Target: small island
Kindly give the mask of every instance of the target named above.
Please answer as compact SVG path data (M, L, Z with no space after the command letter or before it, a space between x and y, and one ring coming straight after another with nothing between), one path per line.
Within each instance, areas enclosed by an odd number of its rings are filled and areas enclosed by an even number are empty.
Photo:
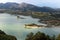
M33 24L25 24L25 28L30 28L28 29L33 28L37 28L46 27L46 25L40 25L32 23Z
M18 16L17 17L17 18L24 19L25 19L25 18Z

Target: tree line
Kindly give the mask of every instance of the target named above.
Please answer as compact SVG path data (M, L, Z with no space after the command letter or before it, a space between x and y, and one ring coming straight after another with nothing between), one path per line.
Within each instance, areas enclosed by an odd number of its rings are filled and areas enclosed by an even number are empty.
M57 36L53 35L52 37L41 32L38 32L34 34L33 32L32 32L28 34L25 40L60 40L60 34Z

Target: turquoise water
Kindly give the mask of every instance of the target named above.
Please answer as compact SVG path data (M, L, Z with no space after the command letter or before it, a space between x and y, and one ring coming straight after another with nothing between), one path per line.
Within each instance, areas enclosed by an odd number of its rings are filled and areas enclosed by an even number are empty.
M43 24L38 22L39 19L36 19L29 16L22 16L22 15L19 15L20 17L23 17L25 19L17 18L17 16L16 15L11 15L6 13L0 13L0 30L3 30L6 33L10 35L16 36L16 37L18 40L24 40L27 34L31 32L33 32L36 33L38 31L40 31L50 35L58 35L60 33L60 28L57 27L54 27L54 28L33 28L33 29L27 29L27 28L24 28L24 26L25 24L36 23L36 24ZM44 25L44 24L43 25Z

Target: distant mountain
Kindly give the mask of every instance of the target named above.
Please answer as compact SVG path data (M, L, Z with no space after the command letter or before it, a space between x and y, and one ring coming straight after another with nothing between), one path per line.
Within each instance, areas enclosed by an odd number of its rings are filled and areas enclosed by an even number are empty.
M44 12L50 12L57 11L55 9L48 7L39 7L31 4L25 3L17 4L19 3L6 2L8 3L0 3L0 9L9 9L14 10L27 11L31 11Z
M60 12L60 8L59 8L55 9L55 10Z

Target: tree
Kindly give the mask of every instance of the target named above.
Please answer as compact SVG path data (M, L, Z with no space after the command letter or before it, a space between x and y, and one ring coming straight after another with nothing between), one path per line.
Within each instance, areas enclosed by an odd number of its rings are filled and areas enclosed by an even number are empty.
M32 33L28 34L27 38L26 36L26 40L51 40L51 38L49 36L44 34L45 33L38 32L35 34Z
M28 34L26 40L32 40L33 34L32 32Z
M56 40L60 40L60 34L59 34L56 39Z
M15 36L8 35L4 32L0 30L0 40L17 40Z

